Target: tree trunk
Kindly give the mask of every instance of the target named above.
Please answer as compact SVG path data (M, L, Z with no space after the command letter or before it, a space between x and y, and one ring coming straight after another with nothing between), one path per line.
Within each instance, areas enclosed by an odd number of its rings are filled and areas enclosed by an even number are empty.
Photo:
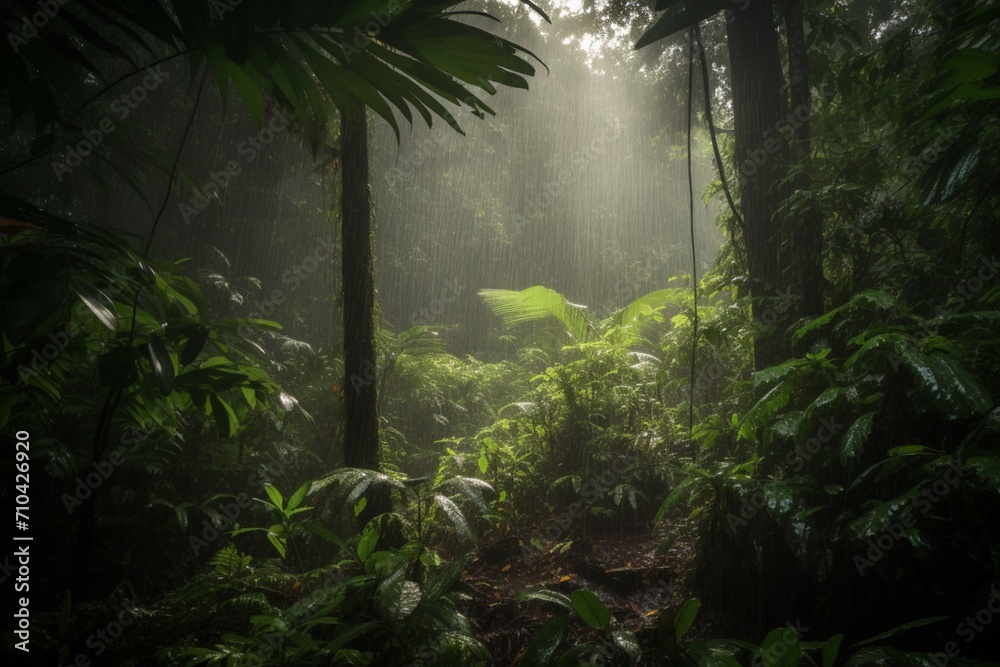
M345 382L345 433L344 458L346 466L376 470L380 463L378 440L377 388L375 380L374 310L375 294L372 235L372 215L369 182L367 119L364 105L359 104L341 111L341 140L342 270Z
M794 166L805 167L811 156L810 119L813 101L809 81L808 59L801 0L784 0L783 10L788 48L792 121L789 125L792 129L791 161ZM792 235L797 277L801 298L797 312L799 317L815 317L823 313L822 215L815 211L805 208L800 216L792 222ZM791 184L796 191L809 186L807 177L803 171Z
M781 268L782 226L776 211L785 194L778 184L787 174L788 144L777 130L788 114L783 88L783 80L772 0L756 0L735 13L735 19L727 28L732 83L735 129L735 158L738 170L748 258L749 291L753 301L753 319L768 330L755 337L754 364L758 370L782 361L790 354L789 336L785 334L792 313L788 303L789 290Z

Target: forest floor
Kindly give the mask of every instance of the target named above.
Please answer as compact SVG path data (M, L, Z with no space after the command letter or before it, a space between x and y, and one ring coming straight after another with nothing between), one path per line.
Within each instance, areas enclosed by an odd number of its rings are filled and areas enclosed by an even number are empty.
M692 566L695 549L694 538L679 538L660 556L654 555L667 531L657 530L641 534L572 534L536 553L524 554L515 537L508 537L486 547L464 572L462 590L472 598L468 610L476 635L489 648L496 666L513 665L529 644L535 633L550 619L563 612L556 605L539 602L520 602L517 597L522 591L543 588L568 594L583 587L596 594L614 615L616 628L634 631L640 638L656 631L660 615L684 602L680 581ZM588 639L581 623L576 623L582 641Z

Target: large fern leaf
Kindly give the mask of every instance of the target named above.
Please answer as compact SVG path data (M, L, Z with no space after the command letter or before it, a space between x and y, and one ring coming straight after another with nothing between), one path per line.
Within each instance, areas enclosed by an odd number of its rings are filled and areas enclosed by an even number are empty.
M583 312L586 307L569 302L560 294L552 289L541 286L535 286L519 291L492 289L481 289L479 294L495 314L503 320L506 327L512 329L525 323L552 318L559 322L577 342L586 342L590 325Z

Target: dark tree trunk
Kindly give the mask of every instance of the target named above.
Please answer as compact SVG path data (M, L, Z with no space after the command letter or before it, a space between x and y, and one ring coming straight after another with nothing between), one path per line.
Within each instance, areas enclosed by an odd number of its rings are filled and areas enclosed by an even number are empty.
M786 277L781 270L782 224L777 212L785 193L778 184L787 174L788 144L777 129L788 113L785 97L772 0L755 0L739 11L727 30L731 69L735 126L735 158L738 170L747 249L750 294L753 298L753 318L768 330L755 338L754 363L757 370L784 360L790 353L789 337L785 333L791 314L787 299Z
M801 0L784 0L783 12L788 46L790 91L792 114L791 160L793 165L804 168L809 161L811 152L810 133L810 119L813 102L809 81L808 59ZM800 218L792 221L792 234L796 272L801 298L796 315L803 317L815 317L823 313L822 218L818 211L805 209ZM802 172L792 183L795 190L806 188L809 184L806 175Z
M369 182L368 145L366 111L362 104L341 111L342 188L342 271L346 418L344 456L345 466L376 470L380 463L378 440L377 388L375 380L374 310L375 298L372 233L372 215Z

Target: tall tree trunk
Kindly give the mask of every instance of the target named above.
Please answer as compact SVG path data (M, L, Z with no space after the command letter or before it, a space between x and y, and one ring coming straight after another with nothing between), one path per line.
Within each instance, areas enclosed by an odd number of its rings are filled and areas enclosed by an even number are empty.
M755 0L735 14L735 19L727 28L732 83L735 130L735 157L738 170L748 258L749 288L753 301L753 319L772 331L755 337L754 362L757 370L784 360L790 353L789 337L785 333L791 314L787 302L788 287L781 268L782 226L776 211L785 194L778 184L787 175L788 145L776 128L786 118L787 112L772 0Z
M811 155L810 120L813 101L809 81L808 59L801 0L783 0L783 12L788 47L790 96L792 109L790 127L792 128L791 161L794 166L806 167ZM796 315L803 317L813 317L823 314L822 216L816 211L805 209L799 218L792 221L792 235L798 285L801 297ZM796 190L803 189L809 186L807 175L801 172L791 185Z
M377 388L375 379L374 311L375 297L372 233L372 214L369 183L367 120L365 105L358 104L341 110L341 141L342 271L346 418L344 456L346 466L376 470L380 462L378 440Z

